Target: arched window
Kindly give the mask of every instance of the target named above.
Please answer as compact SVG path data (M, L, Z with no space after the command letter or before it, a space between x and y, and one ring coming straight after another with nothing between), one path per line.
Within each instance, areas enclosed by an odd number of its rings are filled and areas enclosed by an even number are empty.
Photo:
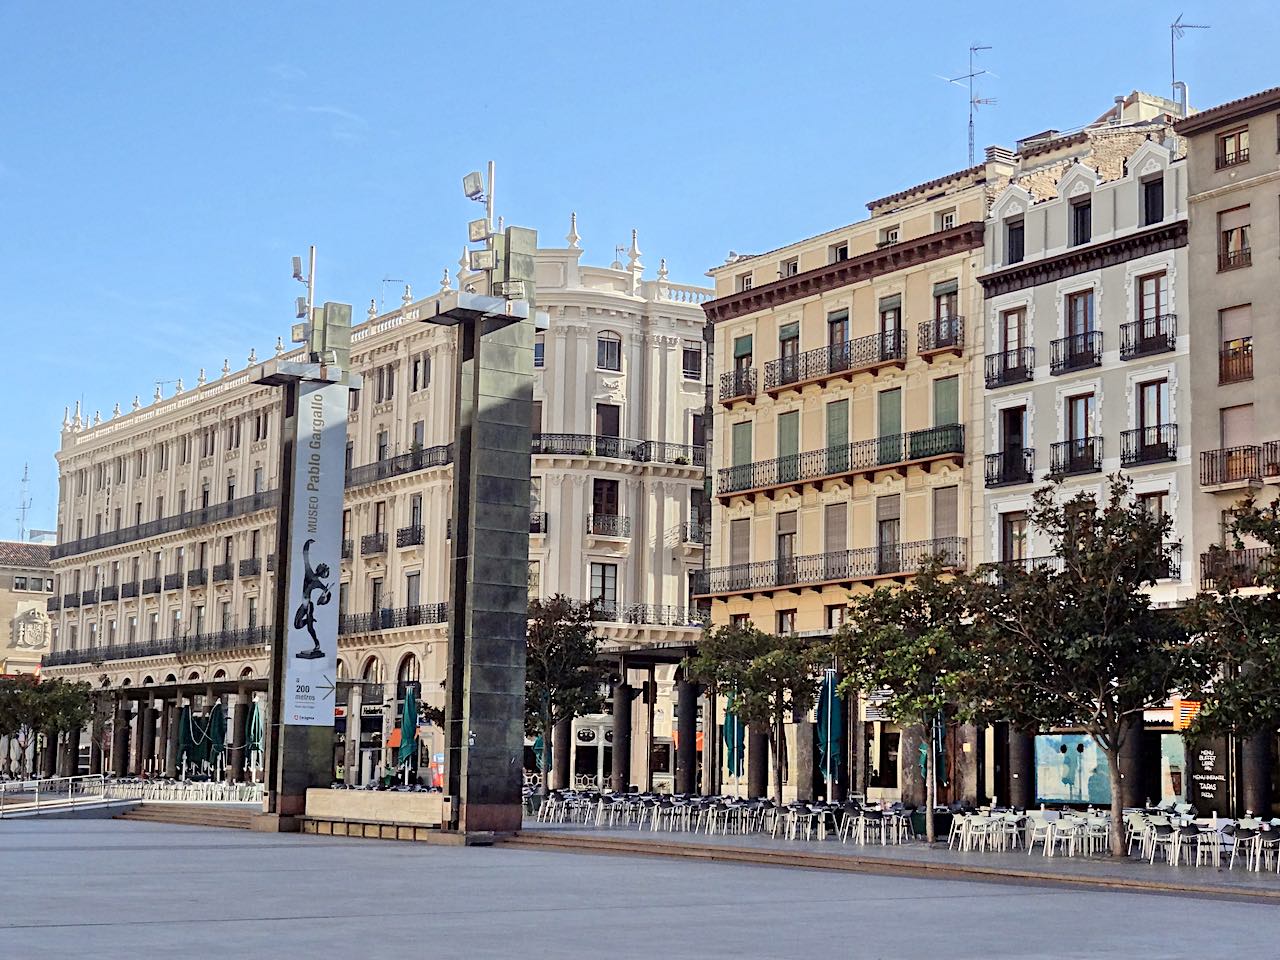
M225 679L226 677L226 670L219 668L214 673L212 679L216 680Z
M152 676L148 675L143 678L142 685L150 685L155 682Z
M246 666L241 670L240 677L242 679L252 679L254 676L254 670L252 666Z
M198 671L192 671L188 677L188 681L198 681L201 679Z
M602 331L597 336L597 368L610 371L620 371L622 365L621 338L618 334L611 331Z
M377 656L371 656L365 663L362 673L362 679L367 682L376 683L381 683L383 679L382 672L382 662Z
M336 662L336 677L340 679L346 678L346 664L340 657Z
M121 682L121 687L127 687L132 685L132 681L130 677L125 677Z

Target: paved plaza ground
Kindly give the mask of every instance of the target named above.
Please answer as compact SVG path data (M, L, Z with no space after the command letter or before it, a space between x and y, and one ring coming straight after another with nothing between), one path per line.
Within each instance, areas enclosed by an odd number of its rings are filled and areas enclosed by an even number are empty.
M507 847L463 848L398 842L266 834L150 823L44 819L0 822L0 957L130 958L157 956L197 958L552 958L858 958L1046 958L1274 956L1280 936L1280 909L1273 905L1024 884L925 879L656 858L567 853Z

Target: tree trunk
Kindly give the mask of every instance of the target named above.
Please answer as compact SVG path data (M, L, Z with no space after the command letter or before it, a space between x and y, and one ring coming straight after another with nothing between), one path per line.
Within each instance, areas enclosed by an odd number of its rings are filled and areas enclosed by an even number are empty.
M782 805L783 788L782 745L784 735L782 714L780 710L771 729L771 747L772 751L774 799L778 806Z
M936 841L933 799L935 795L936 767L936 761L933 724L926 724L926 740L927 746L926 757L925 816L926 841L931 845Z
M1119 746L1104 747L1099 743L1106 755L1111 782L1111 813L1110 836L1111 853L1113 857L1127 857L1123 816L1122 782L1120 777Z
M550 712L544 712L542 719L541 772L541 794L544 799L549 795L550 789L551 762L552 754L552 728Z

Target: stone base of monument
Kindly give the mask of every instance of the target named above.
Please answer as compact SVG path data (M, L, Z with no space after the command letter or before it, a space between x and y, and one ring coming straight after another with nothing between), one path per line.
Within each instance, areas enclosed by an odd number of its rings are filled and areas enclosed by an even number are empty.
M466 834L442 829L451 819L452 799L439 793L419 793L387 791L341 790L313 788L307 791L305 815L299 819L301 832L310 834L378 839L408 840L456 845L480 845L494 842L493 834Z

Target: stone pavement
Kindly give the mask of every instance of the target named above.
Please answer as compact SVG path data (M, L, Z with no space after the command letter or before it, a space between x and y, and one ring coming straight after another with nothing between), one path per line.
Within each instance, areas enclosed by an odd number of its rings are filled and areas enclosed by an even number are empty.
M1045 857L1038 846L1030 856L1026 851L984 852L949 850L943 842L931 848L923 842L892 845L842 843L831 835L825 841L773 839L767 835L707 835L699 833L640 830L634 828L599 828L577 824L544 824L526 820L521 842L543 837L565 837L586 843L595 838L606 851L624 843L623 852L634 852L637 841L649 844L657 853L690 855L701 859L719 859L716 850L741 862L752 860L761 862L782 861L785 865L923 876L959 875L985 881L1068 882L1103 888L1120 888L1165 893L1191 892L1197 895L1251 897L1280 905L1280 876L1273 870L1262 872L1246 871L1239 860L1234 870L1227 869L1229 857L1223 859L1220 867L1180 865L1174 868L1158 857L1154 864L1140 859Z
M106 820L0 822L0 958L67 957L109 960L146 957L325 958L560 958L753 960L757 958L934 958L988 960L1080 957L1097 958L1273 956L1280 936L1280 910L1270 905L1119 892L778 868L648 857L597 856L504 847L472 848L247 832Z

